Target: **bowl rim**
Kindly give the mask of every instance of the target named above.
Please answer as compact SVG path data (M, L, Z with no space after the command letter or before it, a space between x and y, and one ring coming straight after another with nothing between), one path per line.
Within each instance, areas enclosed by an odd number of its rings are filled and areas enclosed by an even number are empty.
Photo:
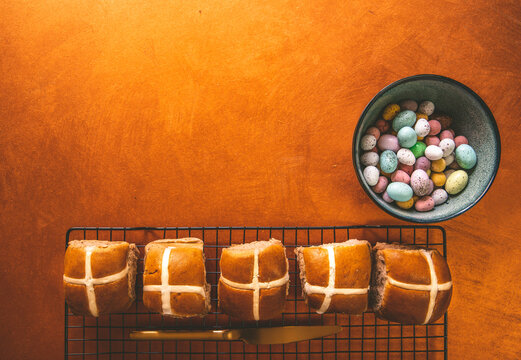
M501 158L501 139L497 123L490 109L480 96L469 87L458 81L445 76L433 74L417 74L400 79L387 85L378 92L365 107L356 125L352 142L352 150L353 166L360 185L368 196L378 207L394 217L403 220L416 223L437 223L451 219L464 213L477 204L483 197L487 193L496 177L498 171ZM430 220L418 219L413 216L404 216L394 212L384 207L378 202L364 185L363 180L357 167L357 162L355 158L356 148L356 138L361 128L362 122L371 107L380 97L393 88L399 85L417 80L432 80L444 82L454 85L461 88L470 94L480 105L491 121L493 132L497 140L497 144L496 148L497 158L494 165L494 169L493 173L481 194L474 199L469 205L451 214Z

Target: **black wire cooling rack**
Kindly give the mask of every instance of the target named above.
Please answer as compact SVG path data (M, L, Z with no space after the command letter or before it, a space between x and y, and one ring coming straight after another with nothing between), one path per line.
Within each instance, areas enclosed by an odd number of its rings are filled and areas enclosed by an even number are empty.
M138 270L135 305L126 313L108 315L97 318L73 315L65 304L65 359L205 359L401 359L447 359L447 314L435 323L426 325L403 325L377 319L371 311L359 316L339 314L319 315L311 311L302 298L297 263L293 250L297 246L343 241L356 238L369 240L373 245L377 242L395 242L420 245L438 249L446 257L446 234L441 226L362 225L358 226L312 227L77 227L67 230L66 247L70 240L92 239L107 240L121 240L136 243L142 256L138 263ZM219 261L222 248L235 244L259 240L266 240L272 237L281 240L287 248L290 278L290 289L285 311L279 319L268 321L253 322L235 321L217 310L217 284L220 272ZM148 312L142 302L142 281L144 246L151 241L163 238L180 238L190 236L203 239L206 259L207 279L212 286L212 310L206 317L194 319L172 319ZM323 325L335 324L343 326L342 331L336 335L323 338L282 345L251 345L236 341L135 341L128 338L129 331L140 329L211 329L297 325Z

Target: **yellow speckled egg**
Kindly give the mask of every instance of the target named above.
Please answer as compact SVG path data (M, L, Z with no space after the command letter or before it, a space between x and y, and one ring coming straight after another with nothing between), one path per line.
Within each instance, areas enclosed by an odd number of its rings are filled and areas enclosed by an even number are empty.
M426 172L429 177L430 177L431 173L431 171L429 168Z
M408 209L412 208L415 202L414 197L412 197L412 198L406 201L401 201L403 202L397 201L396 203L400 208L404 209Z
M389 121L393 119L400 111L400 106L397 104L389 104L384 110L382 116L384 120Z
M440 187L444 185L446 181L446 177L444 173L440 172L433 172L430 176L435 186Z
M417 138L419 142L420 141L424 140L424 137L419 137Z
M444 171L446 167L446 163L445 159L441 158L442 159L435 160L431 162L431 170L438 173Z
M428 120L428 116L427 115L422 113L416 112L416 120L423 119L424 119Z
M468 182L468 174L463 170L457 170L450 175L447 179L445 185L445 189L448 194L454 195L460 193L466 186Z

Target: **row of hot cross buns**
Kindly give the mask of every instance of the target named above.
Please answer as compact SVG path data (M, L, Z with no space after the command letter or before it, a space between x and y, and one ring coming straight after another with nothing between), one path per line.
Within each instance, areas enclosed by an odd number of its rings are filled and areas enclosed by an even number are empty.
M412 324L424 324L434 322L445 313L449 305L452 292L451 275L445 259L435 250L406 245L378 243L373 247L366 240L349 240L345 242L295 248L295 253L299 264L303 295L308 305L319 314L328 313L360 314L371 308L378 317L391 321ZM279 240L272 239L223 248L220 260L221 274L218 285L219 308L224 313L241 320L264 320L276 318L284 311L289 285L288 262L283 244ZM64 282L66 300L73 313L95 316L126 311L135 299L136 266L139 253L135 245L125 242L89 240L70 241L66 252ZM149 310L166 316L181 317L204 316L211 309L210 286L206 281L205 261L202 240L195 238L157 240L146 245L143 278L143 303Z

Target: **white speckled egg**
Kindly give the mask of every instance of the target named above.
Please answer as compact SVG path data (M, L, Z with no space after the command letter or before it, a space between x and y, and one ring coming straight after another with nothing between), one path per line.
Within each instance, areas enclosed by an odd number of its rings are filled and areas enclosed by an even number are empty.
M375 166L378 164L379 160L379 156L377 152L372 151L368 151L361 156L361 163L365 166Z
M466 186L468 182L468 174L463 170L457 170L450 175L446 181L445 188L448 194L454 195L460 193Z
M444 138L446 139L441 140L439 144L439 146L442 150L443 154L443 157L447 157L448 156L454 152L455 146L454 140L453 140L449 138Z
M423 114L425 114L429 116L433 114L434 112L435 106L433 102L429 101L423 101L423 102L419 104L418 111L419 112Z
M405 165L413 165L416 161L416 159L414 155L411 150L403 148L397 152L398 161L401 163Z
M415 133L416 131L417 136L422 137L424 137L428 135L430 131L430 127L429 123L427 119L420 118L416 123L414 127Z
M443 157L443 153L442 149L438 146L434 145L429 145L425 150L425 157L432 161L441 159Z
M368 166L364 169L363 174L366 181L369 186L375 186L378 182L380 173L377 167L373 166Z
M411 178L410 184L415 194L419 196L423 196L427 195L430 189L430 180L428 174L424 170L418 169L412 173Z
M372 149L376 146L377 141L375 136L371 135L366 135L362 137L361 142L361 146L362 150L368 151Z
M452 164L454 162L455 158L454 154L451 154L449 155L445 157L444 157L446 164L446 166L448 166Z
M446 202L448 198L448 194L445 190L440 188L440 189L433 190L435 191L431 195L434 201L435 205L439 205L444 203Z

